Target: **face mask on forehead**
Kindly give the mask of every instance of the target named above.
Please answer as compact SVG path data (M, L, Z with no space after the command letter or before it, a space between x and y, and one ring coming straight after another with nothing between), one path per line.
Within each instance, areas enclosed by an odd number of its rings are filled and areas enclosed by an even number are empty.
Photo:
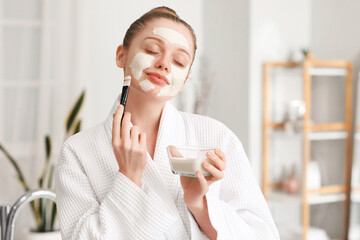
M185 37L180 33L175 30L168 28L162 27L158 27L160 28L154 28L153 33L162 37L172 44L177 44L182 46L189 50L189 46L187 41Z

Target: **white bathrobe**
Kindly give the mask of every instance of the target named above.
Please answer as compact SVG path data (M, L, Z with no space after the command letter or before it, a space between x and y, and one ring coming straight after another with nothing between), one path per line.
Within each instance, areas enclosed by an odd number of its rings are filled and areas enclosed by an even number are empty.
M206 195L210 220L217 232L219 239L229 240L234 239L255 240L266 239L279 239L277 230L262 194L255 180L254 175L242 146L237 137L226 127L221 123L210 118L188 113L180 112L169 103L164 106L161 117L153 160L148 153L147 161L142 180L143 186L140 188L120 172L116 160L111 144L112 132L112 115L119 103L118 98L109 116L105 122L93 128L84 131L69 138L63 145L56 170L56 187L59 221L63 240L118 239L206 239L196 222L183 201L183 193L179 176L172 174L166 150L167 145L188 145L222 149L226 154L227 164L223 179L211 185L209 191Z

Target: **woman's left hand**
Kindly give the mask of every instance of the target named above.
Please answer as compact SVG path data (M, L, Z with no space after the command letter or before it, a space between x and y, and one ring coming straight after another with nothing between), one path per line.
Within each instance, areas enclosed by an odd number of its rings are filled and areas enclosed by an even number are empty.
M184 201L188 208L190 209L199 207L203 204L205 195L208 191L211 184L223 178L224 174L223 172L226 166L226 160L224 152L219 149L215 149L215 152L207 152L207 158L212 161L213 165L206 162L202 163L203 168L209 172L211 176L206 177L199 171L196 172L197 178L181 176L181 183L184 193Z

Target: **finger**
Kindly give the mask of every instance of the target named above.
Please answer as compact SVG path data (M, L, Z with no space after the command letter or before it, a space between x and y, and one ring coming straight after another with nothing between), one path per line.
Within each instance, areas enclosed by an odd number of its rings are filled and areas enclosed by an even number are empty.
M207 156L209 160L213 162L215 167L221 171L223 171L225 168L225 164L220 157L215 154L216 153L211 152L207 152Z
M211 175L213 177L217 179L222 179L224 175L225 174L214 166L207 162L203 162L202 165L204 169L208 171Z
M124 115L122 122L120 131L121 135L122 142L123 141L128 141L130 140L130 136L131 120L131 113L127 112L125 112Z
M115 143L119 144L120 142L120 131L121 119L124 108L123 105L120 104L116 110L115 114L113 116L113 121L112 134L112 138L113 144Z
M202 171L197 170L196 173L197 177L202 189L206 188L207 186L207 181L204 176L201 172Z
M221 149L217 148L214 152L219 156L222 161L226 164L226 159L225 154Z
M130 131L130 135L131 141L133 145L139 145L139 131L138 127L134 126L133 126Z

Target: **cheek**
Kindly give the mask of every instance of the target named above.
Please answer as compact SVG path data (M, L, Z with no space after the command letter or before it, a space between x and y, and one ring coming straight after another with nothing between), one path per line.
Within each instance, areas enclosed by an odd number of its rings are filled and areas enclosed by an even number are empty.
M171 71L172 84L176 85L181 84L185 81L186 77L187 76L189 67L187 67L184 69L179 68L173 65L172 66L172 73Z
M136 80L139 80L143 73L143 70L152 66L152 63L154 59L154 57L150 55L143 53L139 52L141 53L137 53L133 58L130 64L131 73Z
M142 90L145 92L149 91L155 88L155 87L150 81L146 79L146 80L141 81L139 84Z
M167 77L169 80L171 84L166 86L161 89L159 94L157 95L160 96L174 96L178 93L186 79L188 73L189 67L189 66L184 69L179 68L173 65L171 65L171 72Z

